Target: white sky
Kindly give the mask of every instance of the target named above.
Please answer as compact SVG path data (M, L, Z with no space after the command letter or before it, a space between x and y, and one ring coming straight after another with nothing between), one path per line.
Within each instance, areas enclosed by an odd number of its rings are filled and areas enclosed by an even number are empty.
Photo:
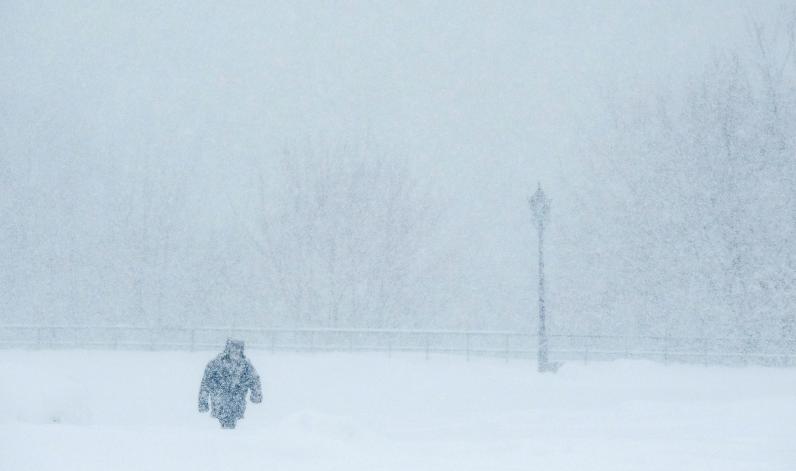
M200 1L83 2L7 1L0 6L0 99L8 105L1 124L14 127L45 120L66 149L88 142L112 155L133 153L149 144L169 151L152 158L169 161L194 177L190 199L204 212L208 224L224 224L231 216L226 198L246 198L238 188L250 169L250 158L271 159L283 145L310 139L332 142L370 139L392 155L408 157L448 209L446 242L462 259L463 280L479 294L461 300L473 309L524 309L531 296L530 237L525 198L537 181L561 183L570 172L571 152L584 121L599 119L603 96L643 93L677 81L704 61L711 49L719 49L744 33L744 15L769 16L779 2L690 1L438 2L222 2ZM104 155L60 155L59 165L37 170L45 187L50 172L79 166L79 184L88 185L109 166ZM555 211L564 211L567 189L548 184ZM12 144L7 155L22 159Z

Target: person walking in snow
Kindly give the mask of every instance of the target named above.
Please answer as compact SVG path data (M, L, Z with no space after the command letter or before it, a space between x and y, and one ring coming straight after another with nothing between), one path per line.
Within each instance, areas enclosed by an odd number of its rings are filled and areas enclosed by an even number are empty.
M246 407L246 394L251 390L250 399L252 403L261 403L262 395L260 379L255 369L250 362L244 355L244 341L228 339L224 351L208 363L200 386L198 405L199 412L205 412L212 406L211 415L219 420L223 429L235 429L237 419L243 418Z

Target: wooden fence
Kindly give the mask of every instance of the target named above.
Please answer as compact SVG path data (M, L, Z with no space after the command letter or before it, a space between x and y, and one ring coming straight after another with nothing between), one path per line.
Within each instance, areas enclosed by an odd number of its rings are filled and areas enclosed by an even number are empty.
M536 336L528 332L439 330L296 328L292 329L233 327L178 327L31 325L0 325L0 348L50 349L81 348L141 350L219 350L227 338L238 338L246 341L247 348L274 351L339 351L350 352L363 351L384 352L389 355L395 352L418 352L427 356L440 353L500 357L507 359L534 359L537 351ZM782 366L796 366L796 339L760 339L752 345L745 339L686 337L637 337L612 335L554 334L549 336L549 359L556 362L579 361L584 362L621 359L646 359L658 361L709 364L760 364Z
M529 334L506 331L465 331L443 330L298 328L197 327L183 328L126 326L54 326L0 325L0 348L54 349L61 348L82 348L148 350L219 350L227 338L243 339L248 348L275 351L346 351L421 352L428 356L433 353L442 353L512 357L530 357L535 350L535 338Z

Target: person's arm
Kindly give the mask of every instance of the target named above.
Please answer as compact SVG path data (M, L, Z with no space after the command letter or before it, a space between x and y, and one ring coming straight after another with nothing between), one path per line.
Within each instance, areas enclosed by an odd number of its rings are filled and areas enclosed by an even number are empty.
M209 408L208 400L210 392L210 383L211 367L209 363L205 370L201 383L199 392L198 403L198 408L199 412L207 412Z
M250 391L250 399L252 403L260 403L262 400L262 390L261 385L260 378L254 367L249 362L248 367L249 374L248 383Z

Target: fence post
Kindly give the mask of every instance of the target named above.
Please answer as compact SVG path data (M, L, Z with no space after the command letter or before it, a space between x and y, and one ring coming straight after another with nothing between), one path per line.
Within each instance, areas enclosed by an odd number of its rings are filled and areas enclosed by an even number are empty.
M425 340L425 359L428 360L429 358L430 341L429 334L427 334L424 336Z
M588 364L589 348L589 343L590 337L586 336L584 338L584 354L583 356L584 364Z

